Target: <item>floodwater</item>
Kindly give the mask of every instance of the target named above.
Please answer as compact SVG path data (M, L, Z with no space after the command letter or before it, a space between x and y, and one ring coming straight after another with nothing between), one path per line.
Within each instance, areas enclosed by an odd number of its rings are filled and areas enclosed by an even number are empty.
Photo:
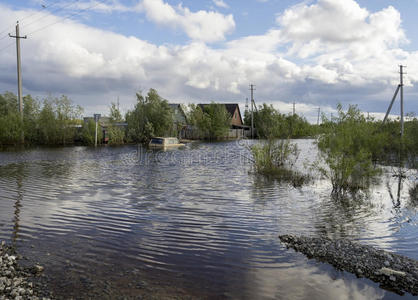
M391 176L396 169L387 168L381 179L362 199L349 204L330 198L331 185L327 180L318 178L313 182L301 188L295 188L252 174L245 141L216 143L193 143L184 148L166 152L149 152L137 146L90 148L86 147L46 148L0 152L0 239L13 243L30 264L38 262L45 267L45 280L58 298L93 298L97 299L126 297L198 299L373 299L413 298L409 294L401 296L380 288L377 284L307 258L303 255L287 249L279 242L278 235L288 233L315 236L344 237L418 259L418 226L417 209L408 191L417 179L411 170L399 185L398 177ZM317 151L312 140L297 140L299 147L302 151L298 163L299 170L310 171L306 164L315 160Z

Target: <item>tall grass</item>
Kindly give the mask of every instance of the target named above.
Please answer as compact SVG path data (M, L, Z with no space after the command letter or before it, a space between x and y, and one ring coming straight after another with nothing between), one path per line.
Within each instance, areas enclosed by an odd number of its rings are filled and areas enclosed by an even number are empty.
M317 142L320 153L320 158L326 163L326 167L317 167L320 172L331 181L333 189L332 194L342 195L348 192L355 193L360 190L365 190L381 171L373 162L373 158L378 155L383 150L384 142L380 136L374 132L372 124L367 120L356 106L350 106L346 112L344 112L341 105L338 105L338 117L332 120L323 120L325 129L323 134L319 135Z
M303 185L309 179L308 176L302 174L294 169L294 166L298 158L300 152L296 144L291 143L289 139L283 140L275 140L271 138L263 142L251 146L251 150L253 158L253 164L256 173L271 177L280 181L288 182L289 183L296 187Z

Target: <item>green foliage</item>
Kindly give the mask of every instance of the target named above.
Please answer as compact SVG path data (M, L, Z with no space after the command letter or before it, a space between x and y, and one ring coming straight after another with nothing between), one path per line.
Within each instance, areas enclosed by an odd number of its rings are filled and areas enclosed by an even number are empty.
M90 146L94 146L95 144L95 136L96 124L94 120L90 119L89 121L84 123L83 125L82 134L82 140L84 144ZM98 144L101 144L103 137L102 129L100 125L98 125L97 134L97 138Z
M109 141L107 142L111 145L120 145L124 144L125 134L125 133L124 129L121 128L114 125L110 125L108 128Z
M418 169L418 119L414 118L414 119L409 121L405 123L405 130L404 135L405 135L403 140L404 146L405 158L406 156L409 166L412 168Z
M122 122L122 116L120 112L119 108L117 104L113 102L112 101L110 107L109 118L111 123Z
M75 126L78 122L76 121L81 118L82 108L79 106L75 106L70 99L65 96L61 96L60 98L48 98L44 100L42 109L41 109L38 122L39 126L39 137L38 141L40 144L55 145L63 145L73 143L76 135L77 130Z
M112 145L119 145L124 144L125 140L125 131L122 127L118 127L116 123L121 122L122 122L122 116L118 107L115 103L112 102L110 108L109 116L110 122L110 123L107 129L109 137L109 139L108 143Z
M372 179L381 171L372 164L373 151L378 151L374 144L379 138L378 135L373 135L370 126L365 118L356 106L350 106L345 113L339 103L338 108L338 117L331 121L323 119L325 131L318 137L318 146L321 156L328 167L318 167L319 171L328 178L330 179L333 187L333 193L338 194L343 194L348 191L353 192L363 189L367 189Z
M296 114L292 115L288 115L282 114L271 105L264 104L259 106L258 110L254 112L254 126L257 132L258 138L296 138L307 137L315 135L316 131L312 125L304 118ZM251 118L250 113L247 113L244 118L246 125L251 125Z
M21 139L23 131L23 126L18 110L18 103L17 98L13 93L7 92L2 95L0 93L0 145L12 145L21 143Z
M24 138L26 143L33 144L38 143L39 133L39 127L38 122L40 111L40 105L39 101L33 98L29 95L23 97L23 117L24 115L23 122Z
M193 104L190 107L189 121L198 128L202 135L206 138L210 140L220 139L224 138L228 134L231 122L231 117L223 104L217 104L213 102L211 104L205 105L203 110L201 106L197 106Z
M21 119L18 107L18 101L16 96L11 93L7 92L0 96L0 144L21 144L23 135L25 144L36 144L63 145L69 143L73 143L76 132L75 124L78 122L82 111L81 107L74 105L71 100L64 96L57 98L50 97L46 99L42 103L28 95L23 98L23 120Z
M273 177L281 181L290 182L294 186L300 186L308 180L308 176L303 175L293 169L299 155L299 151L296 144L291 143L289 139L283 140L278 140L268 139L267 141L262 143L251 146L251 150L253 158L253 163L256 173L257 173Z
M128 124L127 134L130 141L137 142L148 143L153 136L164 136L172 132L173 122L173 118L172 111L167 101L159 96L156 90L150 89L146 97L144 98L141 93L137 93L137 102L133 110L128 112L126 115L126 120Z

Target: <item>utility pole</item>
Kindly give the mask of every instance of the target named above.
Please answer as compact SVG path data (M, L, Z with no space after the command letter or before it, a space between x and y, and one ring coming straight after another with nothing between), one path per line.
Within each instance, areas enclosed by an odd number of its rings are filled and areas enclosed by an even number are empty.
M94 114L95 126L95 147L97 147L98 133L98 122L100 118L101 115L99 114Z
M402 65L400 65L400 104L401 122L401 138L403 137L404 131L404 111L403 94L403 70L404 66Z
M317 120L317 125L319 125L320 115L320 107L318 107L318 111Z
M293 101L293 117L295 114L295 101Z
M19 22L17 22L16 27L16 35L14 36L9 33L9 37L14 38L16 39L16 43L17 61L17 72L18 88L18 92L19 110L22 121L23 119L23 108L22 89L21 68L20 46L20 39L25 39L27 38L26 34L25 36L20 36L19 33Z
M251 97L251 137L253 140L254 136L254 118L253 114L254 108L253 110L254 100L253 93L255 89L255 85L251 84L250 83Z
M397 96L398 92L400 92L400 108L401 128L400 133L401 137L403 137L404 131L404 115L403 86L403 75L406 74L403 69L407 67L406 66L400 65L400 82L396 89L390 104L388 108L385 116L383 120L382 125L384 124L389 115L394 102Z

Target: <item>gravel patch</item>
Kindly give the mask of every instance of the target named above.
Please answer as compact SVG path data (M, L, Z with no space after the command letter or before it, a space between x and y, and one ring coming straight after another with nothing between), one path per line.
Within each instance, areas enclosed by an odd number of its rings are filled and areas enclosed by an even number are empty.
M10 299L21 300L25 299L36 300L44 299L45 300L50 299L45 297L41 297L33 283L29 279L39 275L43 271L43 267L36 265L29 268L22 268L18 263L19 256L15 252L13 248L7 245L3 240L0 244L0 300Z
M410 293L415 296L418 295L418 261L409 258L404 256L392 253L369 246L360 244L344 239L339 239L333 240L323 237L309 237L290 235L282 235L278 237L286 246L304 254L309 258L313 258L319 261L329 263L338 269L346 271L354 274L358 277L364 277L380 284L381 287L392 291L402 295L406 292Z

